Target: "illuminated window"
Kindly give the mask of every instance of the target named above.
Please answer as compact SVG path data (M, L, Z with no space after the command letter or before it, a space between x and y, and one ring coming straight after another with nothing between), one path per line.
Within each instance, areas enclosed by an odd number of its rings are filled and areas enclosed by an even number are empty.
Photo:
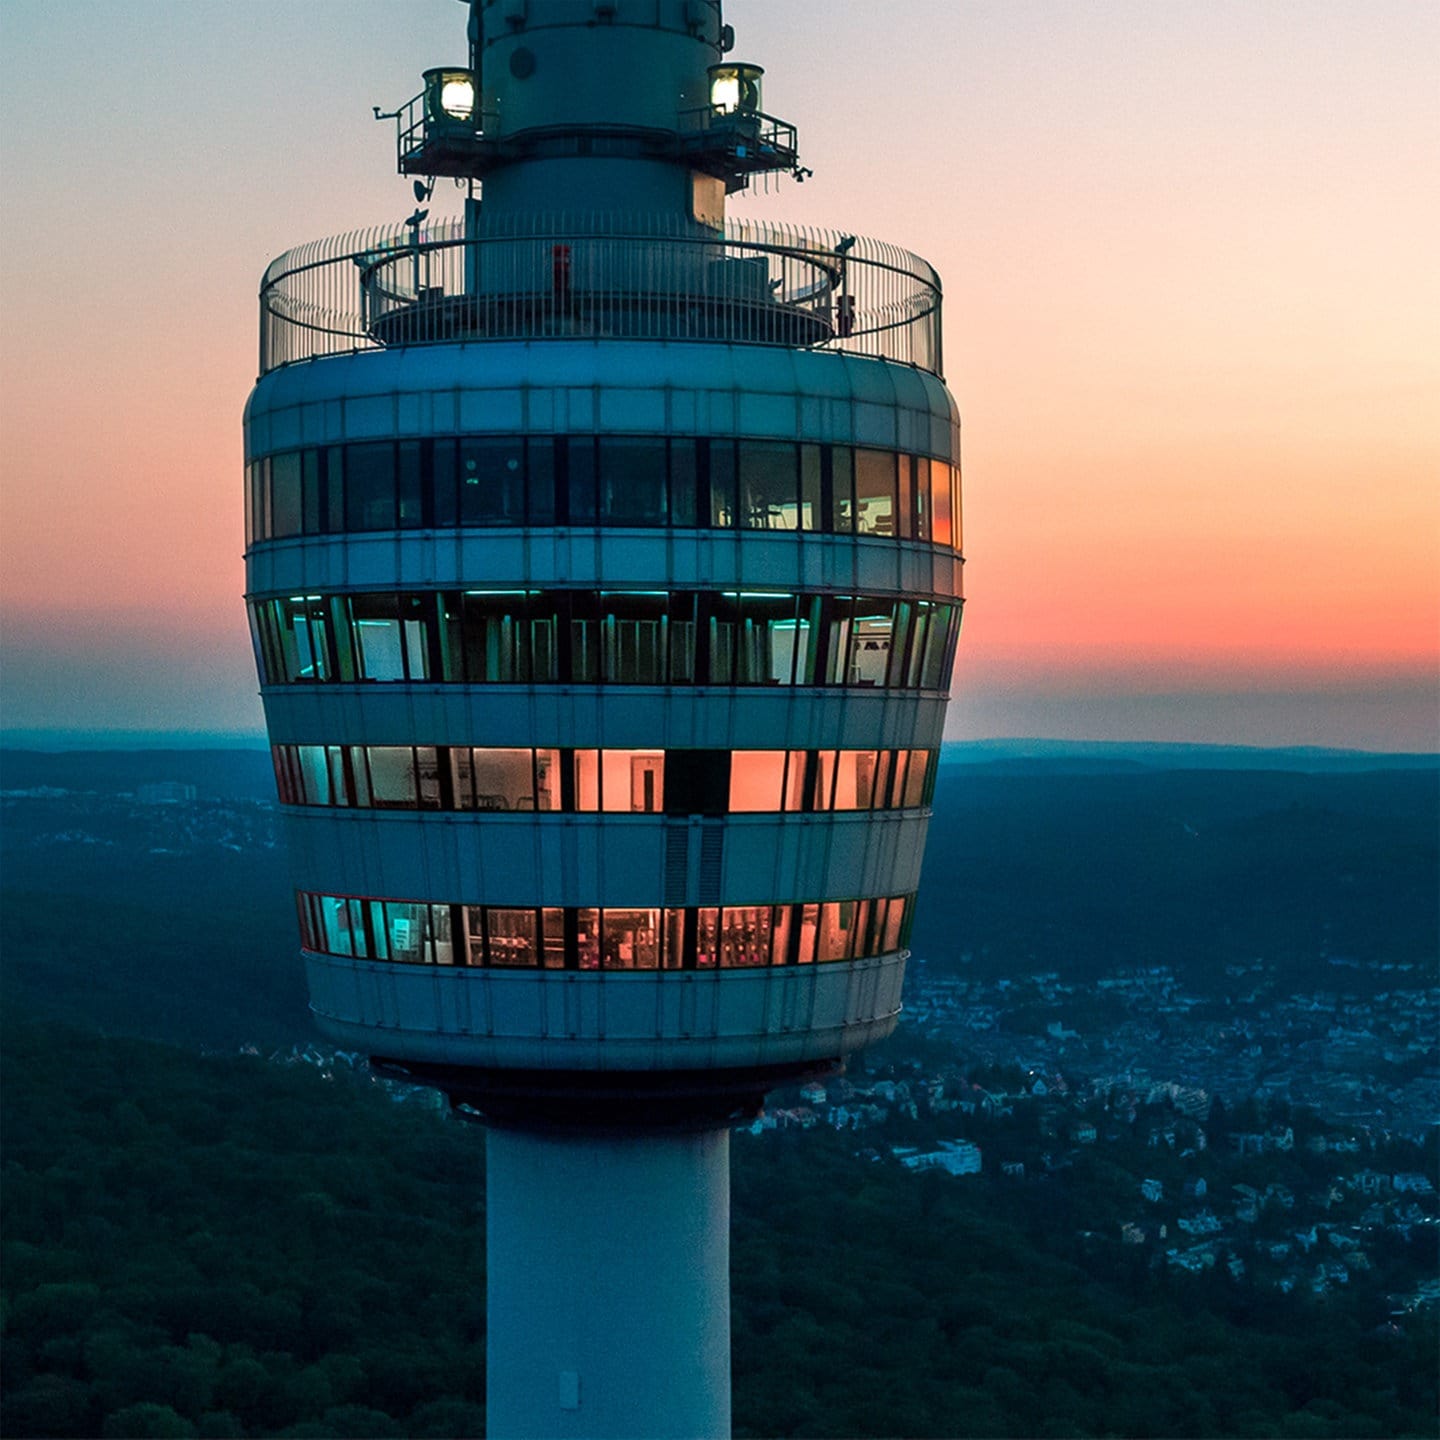
M730 771L729 810L737 813L778 811L782 808L786 759L785 750L735 752L732 757Z

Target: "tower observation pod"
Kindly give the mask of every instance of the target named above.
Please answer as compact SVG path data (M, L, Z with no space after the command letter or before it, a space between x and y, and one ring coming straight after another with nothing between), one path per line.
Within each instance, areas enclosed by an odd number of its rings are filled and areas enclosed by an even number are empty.
M398 165L420 202L408 221L303 246L274 261L260 286L260 376L246 407L247 599L291 862L311 1008L321 1032L391 1075L434 1086L487 1127L488 1425L491 1436L725 1436L729 1431L728 1135L776 1085L830 1072L895 1027L961 609L959 415L941 378L940 281L928 264L894 246L852 235L727 217L727 198L765 176L803 176L794 127L764 109L778 87L757 65L735 62L718 0L470 0L466 63L426 70L422 92L395 114ZM467 190L463 219L431 223L427 204L439 176Z

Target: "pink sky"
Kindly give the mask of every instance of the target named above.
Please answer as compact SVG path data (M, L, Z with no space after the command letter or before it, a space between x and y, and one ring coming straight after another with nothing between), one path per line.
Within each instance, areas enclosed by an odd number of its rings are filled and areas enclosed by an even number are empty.
M1440 171L1440 8L1430 3L917 3L729 2L740 56L766 65L766 107L796 122L813 181L742 201L736 211L877 234L932 260L945 280L947 377L964 414L968 607L950 732L957 738L1011 735L1438 749L1436 678L1440 649L1440 203L1432 177ZM0 98L10 139L4 175L10 238L0 270L0 529L6 729L260 730L241 596L240 412L255 371L255 292L264 263L291 244L408 214L409 185L392 174L392 134L368 110L409 98L422 67L463 57L464 11L451 0L359 0L343 5L111 3L76 12L38 0L0 5ZM96 84L104 103L57 104Z

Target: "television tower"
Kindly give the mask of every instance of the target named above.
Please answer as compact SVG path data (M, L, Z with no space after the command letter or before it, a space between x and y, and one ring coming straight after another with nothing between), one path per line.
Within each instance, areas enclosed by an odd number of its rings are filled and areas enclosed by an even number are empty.
M764 110L760 66L736 62L718 0L470 0L467 63L425 71L423 92L396 113L399 172L413 179L417 206L406 222L303 246L273 262L261 283L260 377L246 406L247 598L296 891L311 1009L322 1032L390 1074L437 1087L487 1125L488 1426L491 1436L721 1436L729 1434L728 1127L754 1116L771 1087L830 1072L895 1026L960 614L959 419L941 376L939 277L923 260L851 234L727 218L726 198L764 177L803 176L794 127ZM427 204L439 176L466 188L463 222L430 223Z

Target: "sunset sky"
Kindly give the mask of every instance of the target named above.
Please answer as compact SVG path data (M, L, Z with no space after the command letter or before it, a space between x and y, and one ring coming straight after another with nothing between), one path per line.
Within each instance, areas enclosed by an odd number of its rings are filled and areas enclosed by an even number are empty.
M944 280L947 378L963 412L968 604L949 732L954 739L1019 736L1436 750L1440 636L1440 5L1379 0L1084 4L1017 0L728 0L740 57L766 66L766 108L796 123L813 180L739 201L732 213L830 226L889 239L930 259ZM257 283L267 261L294 244L409 214L410 185L393 173L393 128L370 117L415 93L423 67L464 60L464 10L452 0L113 0L86 6L7 0L0 7L6 241L0 266L0 641L0 722L7 731L201 731L258 738L262 723L242 605L241 410L256 373Z

